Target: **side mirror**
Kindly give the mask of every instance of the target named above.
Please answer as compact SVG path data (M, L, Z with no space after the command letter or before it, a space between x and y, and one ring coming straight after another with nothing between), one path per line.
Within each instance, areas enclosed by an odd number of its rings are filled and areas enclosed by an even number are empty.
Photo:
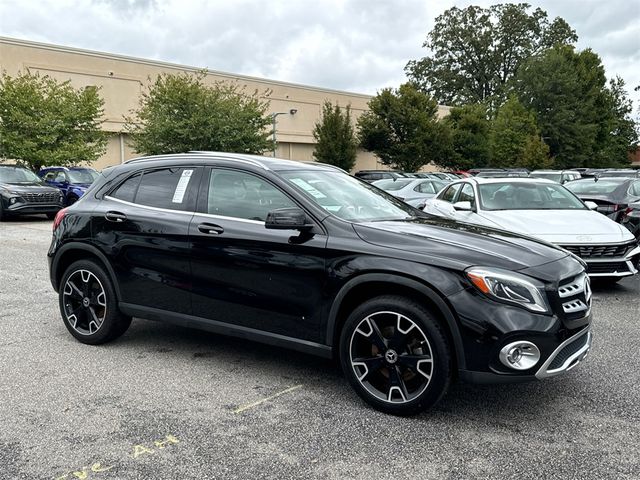
M461 201L453 204L453 206L454 210L459 211L474 211L474 209L470 201Z
M585 205L591 210L597 210L598 206L595 202L591 201L584 201Z
M268 229L293 230L303 230L312 228L312 225L307 224L305 212L299 208L292 207L290 208L282 208L269 211L265 223L265 227Z

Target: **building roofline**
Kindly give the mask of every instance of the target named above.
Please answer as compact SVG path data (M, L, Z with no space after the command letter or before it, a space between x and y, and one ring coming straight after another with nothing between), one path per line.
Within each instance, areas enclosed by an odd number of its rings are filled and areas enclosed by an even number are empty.
M184 71L198 72L206 69L207 73L224 77L235 80L242 80L258 82L274 85L297 88L349 96L355 96L367 99L372 98L372 95L340 90L274 80L251 76L232 73L180 64L124 55L52 44L45 43L28 40L0 36L0 44L5 44L21 46L29 48L36 48L74 54L85 55L112 60L136 63L165 68L169 68Z

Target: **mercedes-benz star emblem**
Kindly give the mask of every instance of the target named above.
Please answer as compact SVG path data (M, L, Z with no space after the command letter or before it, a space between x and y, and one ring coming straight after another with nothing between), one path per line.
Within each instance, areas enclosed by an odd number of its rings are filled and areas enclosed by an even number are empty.
M397 362L398 357L397 353L393 350L389 349L385 354L385 358L388 363L393 364Z

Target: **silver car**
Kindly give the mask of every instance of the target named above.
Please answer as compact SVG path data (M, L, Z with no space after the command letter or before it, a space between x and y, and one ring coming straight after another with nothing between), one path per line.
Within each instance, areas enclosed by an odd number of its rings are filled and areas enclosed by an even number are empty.
M395 179L386 179L373 182L373 185L417 208L424 208L427 199L433 197L449 183L449 182L428 178L397 178Z

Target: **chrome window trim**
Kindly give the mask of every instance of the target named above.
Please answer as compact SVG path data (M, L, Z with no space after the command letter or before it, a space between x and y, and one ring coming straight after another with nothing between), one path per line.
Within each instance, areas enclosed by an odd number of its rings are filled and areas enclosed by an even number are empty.
M195 211L179 210L165 209L163 208L150 206L131 202L126 201L112 197L108 195L105 195L104 198L113 201L127 205L143 208L151 210L169 213L174 213L185 214L193 216L196 212Z
M194 215L197 216L203 216L211 218L230 221L236 221L246 223L261 225L265 225L265 221L261 221L246 219L239 217L232 217L207 213L195 212Z
M157 207L150 206L134 203L111 197L107 195L104 198L127 205L157 211L169 213L175 213L184 214L192 216L202 216L224 220L237 221L241 222L261 225L265 225L265 221L259 221L247 219L205 213L193 211L164 209Z

